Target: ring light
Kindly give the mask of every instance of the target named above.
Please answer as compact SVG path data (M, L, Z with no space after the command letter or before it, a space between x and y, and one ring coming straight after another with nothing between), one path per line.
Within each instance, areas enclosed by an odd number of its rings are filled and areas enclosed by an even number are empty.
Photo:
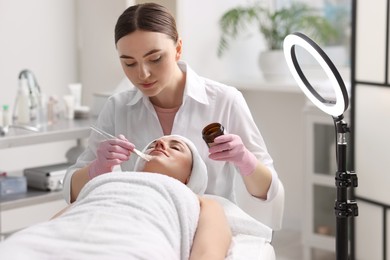
M343 81L338 71L330 59L320 47L308 37L301 33L294 33L287 36L284 41L284 52L286 61L290 71L301 89L310 100L320 109L324 112L332 116L334 120L337 144L336 149L337 170L335 179L336 191L335 211L336 219L336 260L347 260L349 248L349 223L348 218L358 216L358 210L356 202L348 199L349 195L348 189L357 187L357 175L347 170L347 140L346 135L350 130L343 118L343 112L347 109L349 101L347 92ZM330 81L336 96L336 100L330 100L325 98L318 93L308 81L301 69L296 56L296 46L299 46L311 54L320 65L328 77Z
M301 89L310 100L320 109L326 113L335 117L341 116L346 109L347 109L349 101L345 85L338 71L332 61L318 45L304 34L296 32L289 35L284 39L284 46L283 44L285 58L290 71ZM330 100L323 97L314 89L305 76L298 63L296 56L296 46L300 46L312 55L326 73L331 83L337 100Z

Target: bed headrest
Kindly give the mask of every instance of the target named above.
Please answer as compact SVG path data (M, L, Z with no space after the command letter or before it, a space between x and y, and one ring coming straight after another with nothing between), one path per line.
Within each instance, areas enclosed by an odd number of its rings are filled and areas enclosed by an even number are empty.
M191 151L192 155L193 163L192 170L189 181L188 180L187 186L195 193L201 195L205 192L207 186L208 178L207 172L207 168L196 147L192 141L182 136L178 135L166 135L168 136L177 138L185 142ZM139 171L143 168L144 162L141 158L138 157L135 164L135 171ZM154 140L144 147L143 152L145 151Z

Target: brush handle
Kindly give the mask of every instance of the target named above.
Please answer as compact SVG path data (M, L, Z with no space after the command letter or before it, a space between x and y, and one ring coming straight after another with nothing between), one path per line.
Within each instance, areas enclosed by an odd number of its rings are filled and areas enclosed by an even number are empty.
M106 141L108 139L118 139L117 137L110 134L92 125L91 124L90 128L104 137L105 137ZM145 154L138 150L139 149L134 148L133 152L137 155L143 159L147 161L150 161L150 156Z

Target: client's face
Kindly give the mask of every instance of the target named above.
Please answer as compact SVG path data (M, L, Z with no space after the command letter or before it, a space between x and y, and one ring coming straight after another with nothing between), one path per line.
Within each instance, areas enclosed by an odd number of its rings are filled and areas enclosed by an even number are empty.
M188 181L191 173L192 167L192 155L191 151L185 142L176 137L171 137L167 136L159 139L153 142L148 148L145 153L153 156L152 160L145 163L143 171L147 172L151 172L160 173L174 178L186 184Z

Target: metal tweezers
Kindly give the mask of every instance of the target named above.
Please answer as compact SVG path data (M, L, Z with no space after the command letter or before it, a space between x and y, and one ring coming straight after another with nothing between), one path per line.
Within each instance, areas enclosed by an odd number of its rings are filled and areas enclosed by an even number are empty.
M113 139L120 139L100 129L93 125L91 125L90 128L104 137L105 137L106 140ZM141 158L147 161L150 161L151 158L149 157L152 157L148 155L143 153L137 149L135 148L134 148L133 152Z

